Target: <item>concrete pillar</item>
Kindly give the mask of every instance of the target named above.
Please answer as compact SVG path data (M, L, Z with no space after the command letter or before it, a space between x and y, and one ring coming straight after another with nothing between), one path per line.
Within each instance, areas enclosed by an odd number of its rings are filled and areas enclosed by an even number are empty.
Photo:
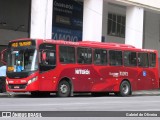
M53 0L32 0L31 7L31 25L30 34L30 38L34 38L51 39L52 37L52 12L53 4Z
M126 25L125 40L125 44L129 44L134 46L138 48L142 48L143 44L143 25L144 19L143 21L144 17L144 9L139 7L131 6L133 7L128 6L130 7L127 7L126 16Z
M102 34L102 26L103 10L103 0L84 0L84 4L83 17L83 41L87 40L92 41L97 41L101 42Z
M102 26L102 30L103 42L108 42L107 39L107 33L108 23L107 25L108 17L108 1L104 1L103 6L103 15Z

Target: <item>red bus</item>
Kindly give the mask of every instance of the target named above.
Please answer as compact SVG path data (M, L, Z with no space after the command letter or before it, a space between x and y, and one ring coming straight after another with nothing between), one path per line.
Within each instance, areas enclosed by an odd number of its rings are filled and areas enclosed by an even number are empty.
M141 90L150 90L159 88L159 77L158 72L159 68L158 61L158 54L157 50L142 49L138 49L133 46L129 45L114 43L86 42L88 41L78 42L72 42L60 40L54 40L32 39L27 38L10 41L8 47L7 71L6 80L6 87L7 91L12 92L31 92L32 95L56 93L59 97L67 97L73 95L73 93L90 93L93 95L100 95L110 93L115 93L116 95L127 96L132 94L132 91Z

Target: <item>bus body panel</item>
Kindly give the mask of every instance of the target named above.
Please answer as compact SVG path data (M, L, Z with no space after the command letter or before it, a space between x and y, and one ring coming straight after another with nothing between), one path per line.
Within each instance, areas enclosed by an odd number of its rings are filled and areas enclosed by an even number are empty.
M40 72L35 72L35 73L26 78L20 79L12 79L7 77L6 80L7 81L6 86L6 90L10 92L28 92L35 91L39 91L39 82L41 81L37 80L30 84L28 84L28 81L35 77L36 75L37 77L39 73ZM21 88L22 86L23 88L24 89ZM38 77L36 78L39 79Z
M16 79L8 78L7 76L7 82L15 87L15 89L11 89L10 89L8 85L6 85L7 91L16 92L25 92L40 91L53 92L57 92L59 82L65 78L69 79L71 82L73 88L73 92L119 92L120 90L120 84L121 84L123 80L127 80L130 83L132 91L139 90L146 90L155 89L159 88L158 61L158 55L157 51L151 50L152 51L137 49L131 46L124 45L112 43L110 44L105 44L99 43L99 46L97 43L85 42L78 42L76 43L63 41L45 40L36 40L36 49L39 50L39 46L44 43L52 44L56 44L56 67L53 69L44 72L38 71L31 75L25 78L21 79ZM156 53L156 67L150 68L149 66L148 68L135 66L134 67L121 65L122 66L110 66L109 64L105 65L95 65L92 61L92 64L80 64L76 62L76 63L70 64L60 63L59 50L59 45L74 46L76 50L78 46L79 47L88 47L88 46L93 49L92 51L95 49L104 49L108 51L111 50L132 51L137 52ZM33 77L37 77L36 81L28 85L27 85L29 80L33 78ZM26 87L23 89L17 89L19 84L26 84ZM119 45L123 47L116 47L116 45ZM27 81L24 83L22 83L22 81ZM77 55L76 57L76 61L77 61Z

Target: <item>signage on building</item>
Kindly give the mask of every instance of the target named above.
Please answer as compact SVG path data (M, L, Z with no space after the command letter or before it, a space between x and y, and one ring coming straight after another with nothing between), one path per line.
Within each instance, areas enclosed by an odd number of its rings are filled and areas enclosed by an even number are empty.
M75 30L63 28L57 27L53 27L53 31L54 31L52 34L52 39L57 40L61 40L72 41L76 42L80 40L82 40L82 31L78 30Z
M83 3L78 1L71 0L67 1L61 0L54 0L53 3L53 21L52 34L52 38L55 39L64 39L70 41L78 41L82 40L82 35L83 17Z

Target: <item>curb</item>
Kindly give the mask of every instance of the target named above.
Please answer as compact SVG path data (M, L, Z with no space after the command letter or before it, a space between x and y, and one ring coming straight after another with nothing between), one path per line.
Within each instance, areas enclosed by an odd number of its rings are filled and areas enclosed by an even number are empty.
M159 95L160 96L160 90L140 90L140 91L135 91L132 93L133 96L136 96L136 95ZM17 94L16 93L12 93L12 92L4 92L4 93L0 93L0 99L1 97L12 97ZM22 93L18 93L18 94L22 94ZM26 93L27 95L28 93ZM81 94L83 94L82 92ZM23 93L23 94L25 94Z
M143 90L141 91L134 91L133 94L136 95L140 95L138 94L145 95L160 95L160 90Z
M10 97L12 96L12 94L5 92L4 93L0 93L0 97L7 97L5 96Z

